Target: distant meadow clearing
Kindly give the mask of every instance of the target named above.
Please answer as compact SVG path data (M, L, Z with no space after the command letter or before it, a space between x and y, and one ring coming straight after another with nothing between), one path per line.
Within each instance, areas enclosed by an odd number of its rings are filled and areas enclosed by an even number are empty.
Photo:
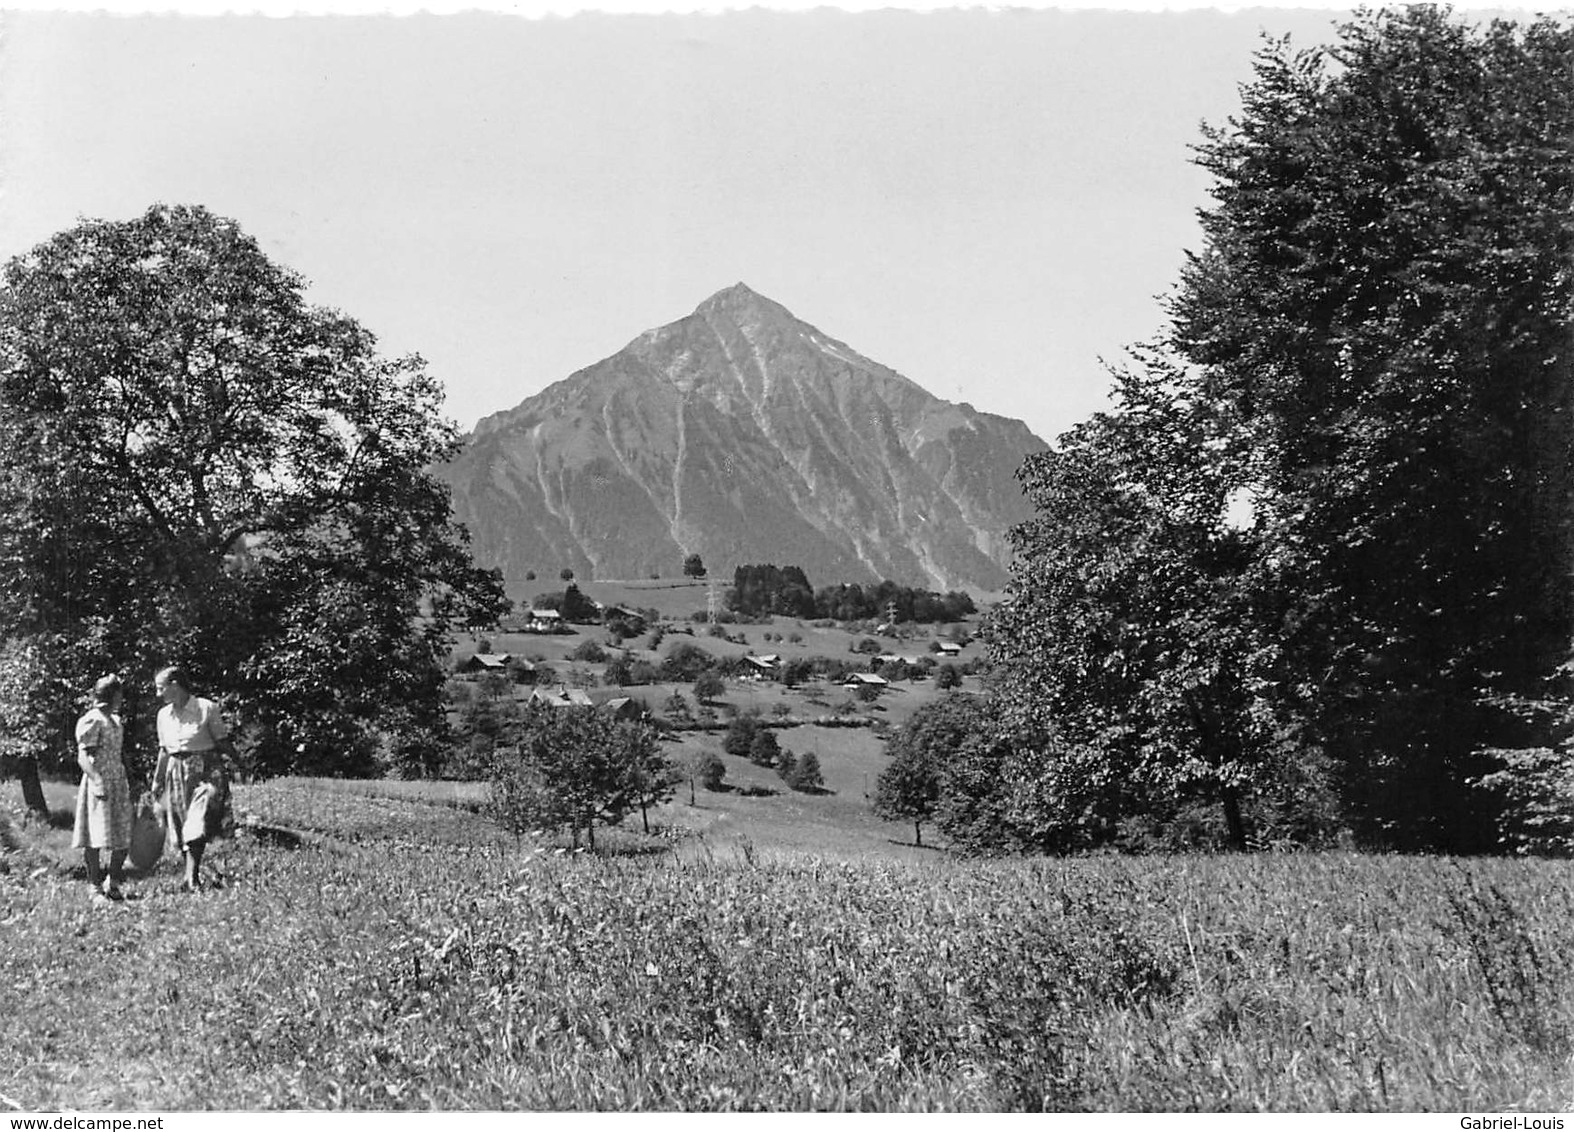
M661 808L647 837L636 815L594 856L503 833L480 813L484 787L279 780L237 789L242 827L209 855L219 887L191 899L177 893L178 867L166 857L121 906L91 905L64 828L25 825L7 797L0 888L0 984L15 1007L0 1014L0 1095L22 1109L376 1109L1549 1111L1574 1105L1574 867L1566 862L1355 855L1113 857L974 862L871 837L860 856L756 844L711 808L686 824L682 800Z

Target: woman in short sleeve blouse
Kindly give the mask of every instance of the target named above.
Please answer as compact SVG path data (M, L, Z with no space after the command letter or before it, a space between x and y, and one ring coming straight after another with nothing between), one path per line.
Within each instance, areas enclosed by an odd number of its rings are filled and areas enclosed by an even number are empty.
M191 892L201 887L200 866L206 842L219 824L224 800L224 768L236 752L222 716L214 702L191 694L184 671L177 667L167 667L155 676L155 690L164 704L156 719L159 753L153 781L167 818L167 828L183 854L185 866L184 889Z
M101 678L94 686L94 707L78 720L75 730L79 764L83 771L76 802L72 846L83 851L88 880L96 889L95 895L118 901L126 856L130 846L133 817L127 778L122 759L123 726L119 713L123 692L119 678L112 675ZM100 852L105 849L111 851L107 876L102 872Z

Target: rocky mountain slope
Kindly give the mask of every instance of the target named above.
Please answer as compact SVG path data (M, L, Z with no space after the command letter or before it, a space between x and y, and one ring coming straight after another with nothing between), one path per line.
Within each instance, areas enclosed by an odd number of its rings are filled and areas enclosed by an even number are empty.
M640 335L623 350L480 422L459 457L439 471L453 489L456 516L470 528L478 562L501 567L515 596L541 589L567 565L581 578L628 579L677 575L686 554L698 552L712 573L728 579L737 564L801 565L813 586L887 578L932 589L996 590L1006 581L1007 527L1030 514L1013 475L1026 453L1046 447L1022 422L947 402L796 318L783 307L739 284L706 299L690 316Z

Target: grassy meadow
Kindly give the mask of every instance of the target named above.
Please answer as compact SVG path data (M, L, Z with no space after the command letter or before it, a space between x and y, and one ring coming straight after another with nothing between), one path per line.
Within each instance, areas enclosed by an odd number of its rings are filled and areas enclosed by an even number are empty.
M0 794L0 988L0 1104L31 1109L457 1108L461 1109L1547 1111L1574 1105L1574 866L1566 862L1314 855L1118 858L969 862L907 844L902 828L852 822L855 752L828 795L681 794L642 831L637 815L594 856L503 834L480 814L484 786L288 779L237 787L238 833L209 851L215 889L182 897L173 859L132 880L123 905L93 904L68 841L69 786L49 784L54 823L23 823L14 787Z

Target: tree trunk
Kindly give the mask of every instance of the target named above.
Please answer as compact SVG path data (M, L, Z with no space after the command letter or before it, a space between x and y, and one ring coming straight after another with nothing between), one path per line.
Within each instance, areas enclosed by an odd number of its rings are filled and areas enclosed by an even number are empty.
M18 775L22 788L24 803L28 812L47 818L48 808L40 781L37 758L32 757L18 758Z
M1233 848L1243 851L1247 849L1247 835L1237 790L1232 786L1223 786L1220 791L1230 842Z
M915 819L915 843L918 847L922 847L921 834L921 821Z
M647 804L643 799L640 805L641 811L643 830L647 836L650 832L648 817Z
M586 822L587 843L590 852L595 853L594 828L594 821L593 817L587 815Z

